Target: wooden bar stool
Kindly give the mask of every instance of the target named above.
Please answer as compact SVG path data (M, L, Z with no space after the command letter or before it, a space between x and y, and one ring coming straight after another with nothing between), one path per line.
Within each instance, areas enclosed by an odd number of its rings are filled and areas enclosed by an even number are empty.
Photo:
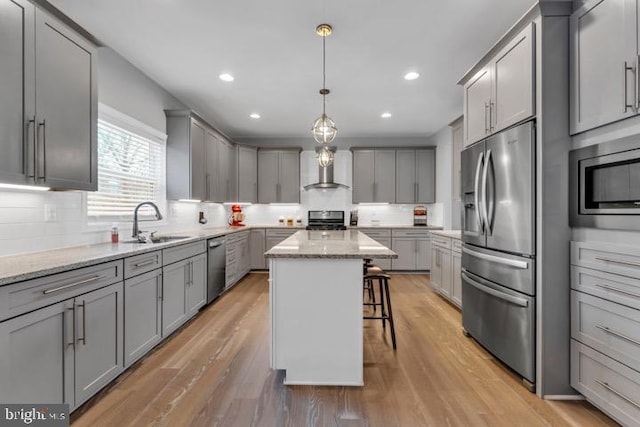
M373 281L366 278L368 268L377 267L373 262L373 260L369 258L365 258L363 261L363 298L365 293L368 297L369 303L365 303L365 305L372 305L375 313L378 304L375 304L375 293L373 285Z
M364 278L365 282L370 281L372 289L374 281L378 281L380 296L380 302L363 303L363 305L367 305L375 307L380 305L381 309L381 314L378 316L364 316L363 319L369 319L382 320L383 327L386 331L386 321L389 322L393 347L394 351L397 349L392 309L389 288L389 282L390 278L380 267L368 267Z

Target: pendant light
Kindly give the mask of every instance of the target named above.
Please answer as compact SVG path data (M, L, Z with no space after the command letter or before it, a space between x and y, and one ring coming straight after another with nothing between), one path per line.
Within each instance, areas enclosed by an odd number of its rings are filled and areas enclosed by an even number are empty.
M333 163L334 157L334 152L330 150L327 146L323 146L318 152L317 156L318 162L321 167L325 168L329 166Z
M312 129L313 137L318 143L325 144L331 143L335 138L337 133L337 129L333 120L326 115L326 97L330 92L330 90L326 88L326 57L325 40L332 32L332 27L328 24L321 24L316 27L316 33L323 38L323 87L319 92L323 98L323 113L313 124Z

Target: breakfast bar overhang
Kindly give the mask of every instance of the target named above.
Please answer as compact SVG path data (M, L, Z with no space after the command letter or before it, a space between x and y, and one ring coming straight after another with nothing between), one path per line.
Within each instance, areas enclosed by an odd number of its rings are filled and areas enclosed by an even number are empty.
M271 340L271 369L286 370L285 385L300 385L363 386L363 259L398 258L394 252L357 230L339 231L299 231L264 254L269 260L269 285Z

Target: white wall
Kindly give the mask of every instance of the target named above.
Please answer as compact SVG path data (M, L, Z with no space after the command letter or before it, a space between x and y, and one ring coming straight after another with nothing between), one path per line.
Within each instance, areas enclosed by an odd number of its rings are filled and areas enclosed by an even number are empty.
M436 156L436 202L442 206L442 224L446 230L452 227L452 135L451 128L447 125L441 129L430 138L430 145L437 145Z

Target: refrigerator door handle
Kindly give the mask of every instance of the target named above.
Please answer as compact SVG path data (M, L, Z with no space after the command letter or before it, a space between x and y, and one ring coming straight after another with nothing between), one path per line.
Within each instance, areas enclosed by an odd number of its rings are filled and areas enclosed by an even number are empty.
M521 307L528 307L528 302L526 299L513 296L503 292L494 289L484 285L474 280L467 275L463 271L462 278L466 280L469 284L482 292L493 296L500 299L504 300Z
M491 150L489 149L486 156L483 169L482 176L482 191L481 196L483 208L482 210L483 220L486 228L491 234L491 224L489 220L489 214L487 208L487 182L489 165L489 161L491 158Z
M486 226L490 236L493 232L493 226L495 211L495 174L491 176L494 186L494 190L491 194L491 199L488 203L485 197ZM485 169L483 179L484 182L488 181L488 176L489 168L494 167L493 163L492 150L488 149L485 165ZM487 184L485 182L485 190Z
M480 175L481 169L483 165L484 155L485 153L481 152L478 158L475 175L474 192L474 198L476 217L482 233L484 233L484 224L482 214L481 216L480 203L479 191Z
M529 263L524 261L514 260L493 255L487 254L482 253L471 250L463 246L462 252L474 257L488 261L509 266L520 269L528 269Z

